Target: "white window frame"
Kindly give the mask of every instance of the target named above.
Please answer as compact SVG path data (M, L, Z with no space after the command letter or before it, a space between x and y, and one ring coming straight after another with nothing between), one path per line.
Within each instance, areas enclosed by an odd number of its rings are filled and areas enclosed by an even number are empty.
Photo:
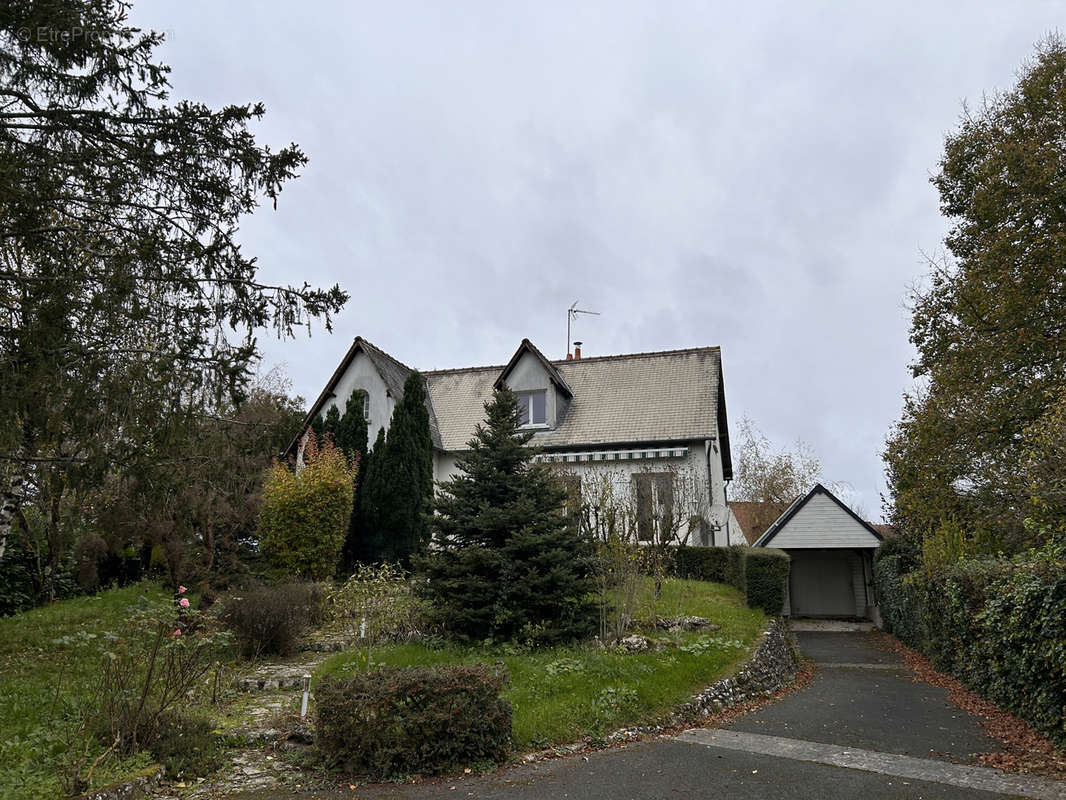
M521 398L528 397L529 399L527 407L528 411L528 418L526 422L520 424L520 428L544 429L548 429L547 389L530 390L516 391L515 393L519 400L519 413L521 416ZM544 422L532 422L532 396L537 394L543 395L544 401Z

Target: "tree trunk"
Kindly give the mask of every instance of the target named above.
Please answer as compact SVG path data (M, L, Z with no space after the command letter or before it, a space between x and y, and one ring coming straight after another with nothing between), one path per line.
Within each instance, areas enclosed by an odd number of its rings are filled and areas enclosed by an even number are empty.
M12 461L3 491L0 495L0 563L2 563L8 539L11 534L16 517L21 507L25 494L27 481L23 466L18 461Z

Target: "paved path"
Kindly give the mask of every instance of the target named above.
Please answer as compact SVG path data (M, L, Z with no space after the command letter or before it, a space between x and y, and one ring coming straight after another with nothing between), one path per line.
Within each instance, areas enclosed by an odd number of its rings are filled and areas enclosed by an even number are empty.
M998 749L998 743L986 736L975 720L949 702L945 690L913 681L912 675L894 654L878 648L876 634L864 631L838 632L817 630L797 632L802 651L818 665L811 685L734 722L725 729L698 729L616 749L507 769L489 776L449 780L421 785L378 785L340 794L336 798L529 798L754 798L804 800L860 797L864 800L899 798L987 799L1013 797L1066 800L1066 784L1036 777L1012 775L978 766L973 754Z

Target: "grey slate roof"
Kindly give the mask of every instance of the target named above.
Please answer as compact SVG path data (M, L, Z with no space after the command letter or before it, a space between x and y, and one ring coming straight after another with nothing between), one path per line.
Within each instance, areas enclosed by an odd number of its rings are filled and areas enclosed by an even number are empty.
M693 349L551 362L574 394L556 430L538 432L531 443L538 446L576 448L586 446L646 442L687 441L717 437L720 419L724 420L724 398L722 394L720 348L710 347ZM464 450L477 424L484 420L484 403L491 397L493 385L504 367L498 366L425 372L431 401L438 419L442 448L449 451Z
M549 361L526 339L510 364L424 372L433 446L444 451L464 451L478 424L484 422L484 405L492 396L494 387L527 348L539 357L555 383L572 395L562 406L562 413L556 429L536 432L531 445L553 449L578 449L616 445L645 444L703 440L718 437L722 447L723 466L728 479L732 473L720 348L711 347L554 361ZM403 385L412 369L358 336L307 415L304 427L309 426L360 349L371 359L396 401L402 399ZM298 435L286 451L296 450Z

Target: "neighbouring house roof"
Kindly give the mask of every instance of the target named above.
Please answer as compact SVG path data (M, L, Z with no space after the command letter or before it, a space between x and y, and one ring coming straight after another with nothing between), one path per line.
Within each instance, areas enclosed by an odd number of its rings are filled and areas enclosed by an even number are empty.
M880 524L870 523L871 527L881 535L882 539L896 535L896 530L892 525L886 524Z
M748 501L730 501L729 506L739 524L745 538L749 544L754 544L765 531L781 514L788 507L783 504L779 503Z
M763 547L769 547L774 539L813 498L820 495L826 497L834 503L875 538L879 543L883 538L880 533L869 523L864 520L826 488L822 484L818 483L805 495L794 501L786 510L759 538L752 546Z
M536 433L531 444L549 448L718 439L723 451L723 462L727 479L732 475L720 350L715 347L575 359L548 362L573 394L556 428ZM484 405L508 367L493 366L425 372L433 408L437 414L443 450L464 450L477 425L484 420Z

